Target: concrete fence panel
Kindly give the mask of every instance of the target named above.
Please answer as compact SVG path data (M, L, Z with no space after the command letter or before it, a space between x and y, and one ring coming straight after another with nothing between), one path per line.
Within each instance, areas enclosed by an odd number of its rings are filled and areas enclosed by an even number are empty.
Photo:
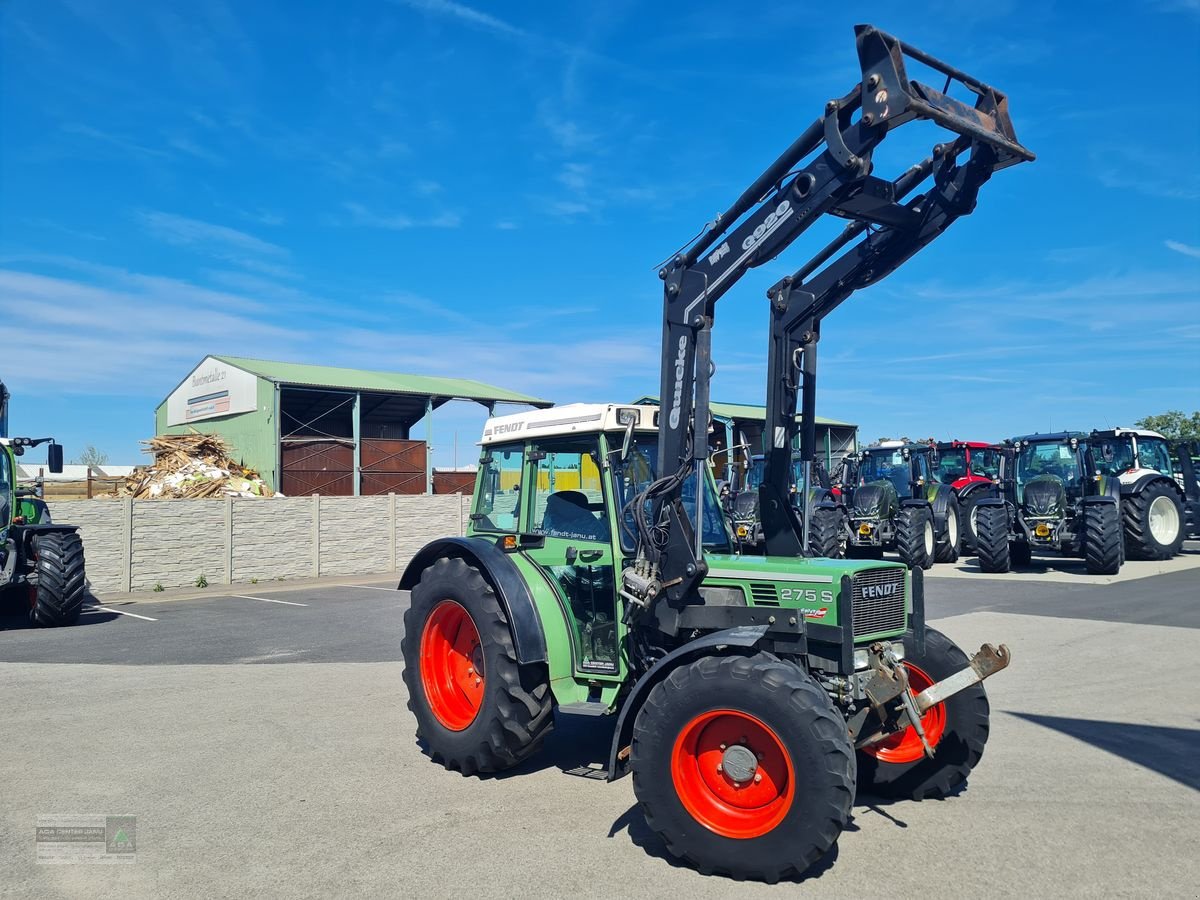
M88 577L97 591L122 592L193 586L202 575L210 586L326 575L384 574L402 569L422 545L435 537L463 534L471 498L458 495L388 495L364 497L309 497L262 500L239 499L140 501L129 500L49 501L54 521L79 525L84 542Z

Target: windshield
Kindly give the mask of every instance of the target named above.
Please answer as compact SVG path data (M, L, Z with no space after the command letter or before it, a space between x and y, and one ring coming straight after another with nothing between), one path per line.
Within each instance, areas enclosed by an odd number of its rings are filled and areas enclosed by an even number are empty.
M904 497L909 495L911 477L909 463L904 457L900 448L893 449L879 449L868 451L859 467L859 482L863 485L879 481L888 481L894 486L899 496Z
M626 509L632 498L656 477L657 447L657 434L635 435L626 460L620 461L618 452L609 457L614 460L612 469L618 508L622 517L621 544L624 550L631 553L636 549L634 536L636 531L631 510ZM704 493L703 545L706 550L722 553L732 553L732 546L722 510L717 499L710 476L703 479ZM682 492L682 501L689 519L694 522L695 512L696 479L693 475L685 481Z
M1095 439L1091 444L1092 452L1097 472L1102 475L1115 477L1129 469L1134 468L1134 458L1132 436L1118 437L1114 436Z
M765 458L761 456L753 457L752 464L746 475L746 490L756 490L761 484L763 480L765 469Z
M1059 478L1067 489L1078 486L1078 468L1075 452L1069 444L1060 442L1025 443L1017 453L1015 478L1019 489L1035 477L1053 476Z
M937 468L938 480L944 483L950 483L967 476L967 461L966 448L961 447L943 449L939 451L939 462Z

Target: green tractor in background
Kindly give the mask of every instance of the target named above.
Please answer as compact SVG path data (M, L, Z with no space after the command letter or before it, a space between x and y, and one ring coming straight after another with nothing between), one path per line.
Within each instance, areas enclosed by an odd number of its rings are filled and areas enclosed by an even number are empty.
M28 611L29 622L37 626L58 626L74 624L78 621L87 592L83 547L77 526L53 523L47 506L40 495L40 488L17 485L17 458L30 448L47 443L48 470L59 474L63 468L63 448L51 438L7 437L7 408L9 393L0 382L0 600Z

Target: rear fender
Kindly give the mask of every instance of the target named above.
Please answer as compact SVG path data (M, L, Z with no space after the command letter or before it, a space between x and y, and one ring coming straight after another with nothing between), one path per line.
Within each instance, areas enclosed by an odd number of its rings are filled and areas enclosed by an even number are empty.
M1143 475L1130 484L1121 484L1121 494L1128 496L1138 495L1147 489L1152 483L1161 482L1168 485L1179 498L1181 502L1185 499L1185 495L1176 481L1158 472L1150 472Z
M623 703L615 729L608 767L608 781L614 781L628 773L628 769L619 757L622 749L630 745L635 719L651 690L676 668L704 655L749 655L766 637L768 625L756 626L741 626L710 633L677 648L657 662L638 680Z
M422 572L440 558L452 557L462 558L480 572L495 592L507 615L512 630L515 652L520 663L548 662L547 647L541 621L531 590L514 562L493 543L480 538L470 537L448 537L433 541L420 550L407 566L399 582L398 589L410 590L419 582Z

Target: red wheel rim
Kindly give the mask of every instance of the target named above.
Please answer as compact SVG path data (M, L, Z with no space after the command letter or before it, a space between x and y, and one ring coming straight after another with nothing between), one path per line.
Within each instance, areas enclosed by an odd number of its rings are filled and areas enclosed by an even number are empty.
M769 832L783 820L791 807L795 790L795 779L791 759L782 742L772 729L754 716L736 710L718 709L694 717L679 733L672 752L671 773L677 795L687 812L700 824L719 835L740 839L754 838ZM745 766L751 758L751 768Z
M432 713L443 726L452 731L462 731L474 721L481 705L485 686L483 658L478 630L465 608L453 600L443 600L436 605L425 622L420 649L420 671L423 687Z
M924 748L915 729L910 726L878 743L863 748L864 752L875 757L881 762L899 764L915 762L925 757ZM946 722L945 703L940 703L925 712L921 721L927 740L931 747L936 747L944 734ZM921 669L912 663L904 662L913 694L919 694L935 682Z

